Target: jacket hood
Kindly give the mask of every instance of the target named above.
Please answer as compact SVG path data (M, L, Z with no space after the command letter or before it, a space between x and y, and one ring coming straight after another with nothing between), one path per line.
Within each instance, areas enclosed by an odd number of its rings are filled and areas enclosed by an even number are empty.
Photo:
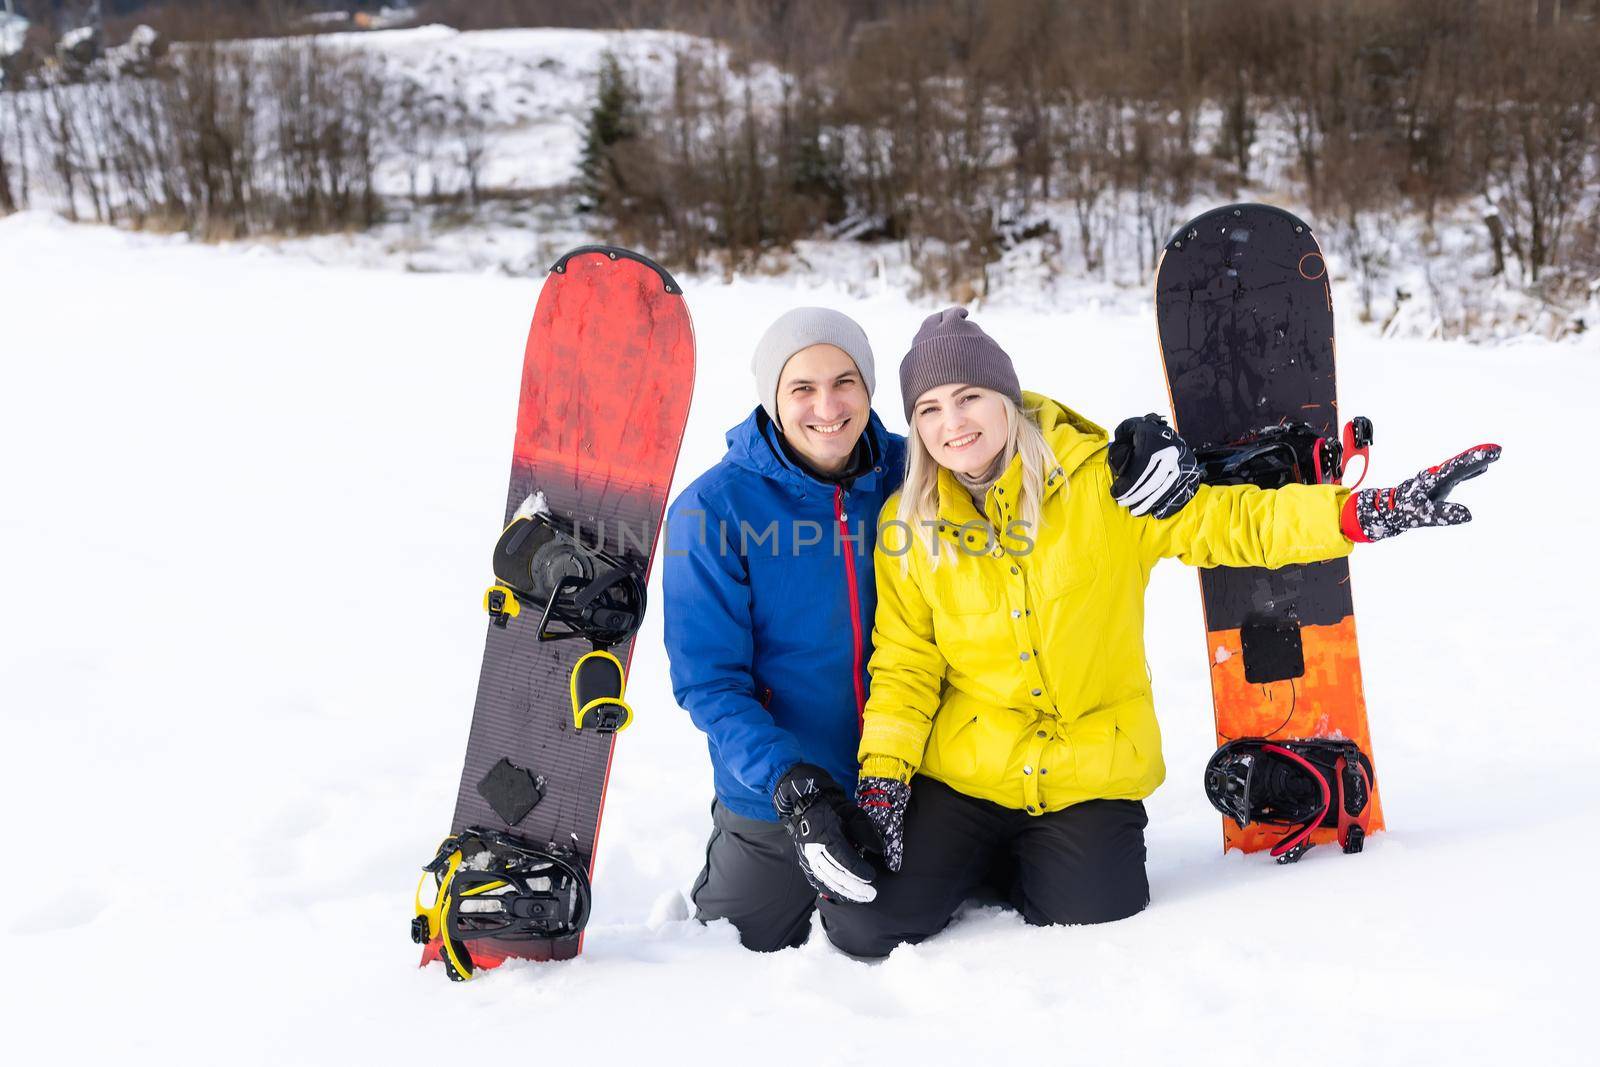
M1062 468L1064 475L1069 476L1091 456L1109 444L1109 435L1105 429L1061 404L1039 394L1023 392L1025 409L1036 409L1040 428Z
M763 409L758 405L744 421L726 433L727 462L771 480L806 492L831 491L831 487L788 459L776 439L779 432ZM897 471L904 463L903 441L887 431L875 411L871 411L863 437L867 440L875 470L856 479L857 484L865 484L884 473Z

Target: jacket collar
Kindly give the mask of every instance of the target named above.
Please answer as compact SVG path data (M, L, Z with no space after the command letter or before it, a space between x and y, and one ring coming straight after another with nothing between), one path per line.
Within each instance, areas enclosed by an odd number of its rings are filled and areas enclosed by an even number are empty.
M824 493L831 497L836 485L820 479L789 458L778 441L779 432L763 408L757 406L745 420L727 432L727 462L807 495ZM846 487L850 490L874 490L905 462L903 440L887 431L874 410L863 433L871 460L870 466Z
M1024 391L1023 409L1036 412L1039 426L1058 463L1053 470L1045 472L1044 501L1048 501L1060 490L1072 473L1090 457L1107 445L1109 436L1103 428L1061 404L1041 395ZM985 513L980 515L970 495L953 472L941 467L938 477L940 519L958 526L964 523L986 520L1002 533L1014 516L1012 509L1022 487L1022 464L1020 456L1015 456L991 487L985 499Z

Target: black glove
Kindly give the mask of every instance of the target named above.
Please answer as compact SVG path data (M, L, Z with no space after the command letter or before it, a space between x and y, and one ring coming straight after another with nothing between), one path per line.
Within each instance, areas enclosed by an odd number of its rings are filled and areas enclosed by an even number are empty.
M1158 519L1166 519L1177 513L1195 494L1200 483L1200 470L1193 452L1180 436L1153 412L1143 417L1124 420L1117 428L1109 452L1109 465L1114 478L1110 491L1118 504L1129 509L1133 516L1151 515Z
M1350 493L1341 513L1341 527L1346 536L1357 543L1376 541L1419 527L1460 525L1471 521L1471 514L1465 506L1445 501L1449 493L1460 482L1479 476L1501 455L1501 447L1495 444L1481 444L1465 451L1438 465L1422 471L1391 489L1368 489Z
M889 872L898 872L901 868L903 856L903 836L905 815L911 792L909 784L890 778L863 776L858 781L857 802L881 835L884 845L882 853Z
M872 821L848 798L841 787L822 768L804 763L792 767L780 780L774 792L774 807L796 846L799 864L808 881L829 900L863 903L873 901L877 892L872 883L876 871L864 857L865 853L883 854L883 841Z

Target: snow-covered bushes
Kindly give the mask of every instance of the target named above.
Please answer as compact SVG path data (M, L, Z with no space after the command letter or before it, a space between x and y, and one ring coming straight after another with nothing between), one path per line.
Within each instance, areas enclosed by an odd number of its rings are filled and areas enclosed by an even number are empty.
M234 236L255 232L295 232L371 224L378 210L372 187L375 127L383 119L385 86L378 57L349 52L329 53L300 41L235 47L211 44L185 47L162 77L121 77L70 85L55 80L31 92L14 94L8 105L32 138L20 138L14 153L34 183L50 185L49 193L69 217L142 226L178 227L203 235Z
M1322 238L1345 305L1382 330L1444 336L1495 336L1506 322L1558 334L1578 329L1597 278L1592 219L1600 208L1599 7L1501 2L1463 6L1364 0L1352 4L1055 2L933 3L893 8L841 0L763 7L718 0L670 16L688 32L529 30L460 35L444 28L301 39L300 88L237 72L211 92L179 93L191 73L167 85L0 96L0 208L53 207L78 216L177 225L212 234L363 228L386 216L416 252L442 240L436 221L502 234L507 213L538 214L539 247L569 234L638 244L677 269L772 270L820 259L924 292L965 299L993 298L1009 287L1072 284L1143 290L1166 236L1195 212L1236 199L1268 200L1303 214ZM203 69L207 47L255 69L284 43L174 47L173 69ZM479 265L517 270L531 252L484 240ZM502 21L545 4L475 9Z

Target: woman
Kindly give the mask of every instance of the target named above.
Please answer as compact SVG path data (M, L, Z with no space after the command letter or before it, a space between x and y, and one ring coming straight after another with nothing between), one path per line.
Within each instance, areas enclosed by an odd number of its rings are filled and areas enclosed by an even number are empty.
M1452 483L1480 472L1500 451L1483 445L1392 490L1352 492L1337 485L1291 485L1278 490L1184 485L1193 499L1175 506L1126 508L1113 499L1106 431L1052 400L1021 391L1011 359L958 307L927 318L900 368L910 433L906 483L883 507L876 563L878 594L869 698L864 714L858 799L884 835L889 870L871 905L822 904L829 940L851 955L874 958L939 931L994 864L1008 855L1014 864L1013 901L1030 924L1093 923L1127 918L1147 905L1143 804L1165 775L1143 644L1143 592L1156 560L1171 556L1195 566L1282 566L1345 556L1355 540L1373 540L1419 525L1455 525L1471 516L1441 499Z

